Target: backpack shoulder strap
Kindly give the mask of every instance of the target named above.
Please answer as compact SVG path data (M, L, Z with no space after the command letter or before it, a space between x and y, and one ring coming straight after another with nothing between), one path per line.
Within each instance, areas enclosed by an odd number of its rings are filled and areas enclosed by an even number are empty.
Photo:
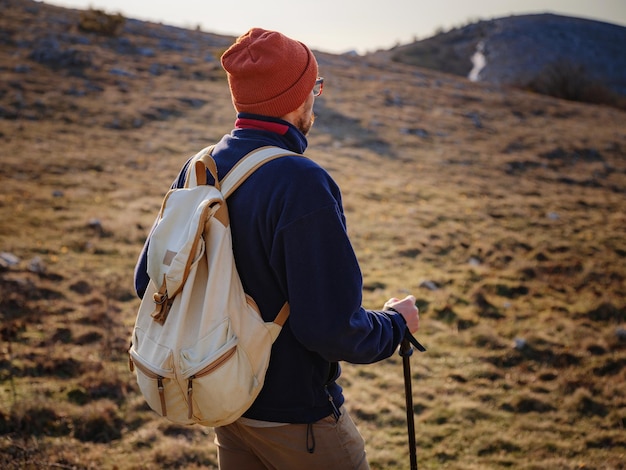
M217 168L214 160L211 155L214 146L210 146L203 149L194 156L191 159L187 168L184 187L189 188L205 185L207 180L206 177L206 169L208 169L216 182L215 186L220 189L219 183L217 179Z
M241 159L228 173L221 181L221 191L225 198L234 192L245 180L249 176L261 166L265 163L277 158L284 156L296 156L305 157L301 154L296 153L274 146L265 146L251 152Z
M287 156L299 156L305 158L304 155L296 153L274 146L265 146L251 152L241 159L228 173L221 181L221 190L225 199L233 192L245 181L245 179L265 163L280 157ZM290 314L290 307L288 302L285 302L273 322L275 328L270 330L274 341Z

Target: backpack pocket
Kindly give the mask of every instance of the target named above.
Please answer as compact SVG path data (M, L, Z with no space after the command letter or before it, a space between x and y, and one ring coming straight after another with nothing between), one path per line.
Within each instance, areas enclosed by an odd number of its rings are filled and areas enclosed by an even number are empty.
M147 336L141 334L140 329L136 334L131 348L129 352L131 363L135 370L138 386L150 408L160 415L182 423L184 421L190 425L193 421L186 418L188 408L185 398L185 394L175 379L175 375L173 353L170 349L158 344ZM151 357L149 362L145 357Z
M232 330L230 319L225 319L218 327L192 347L181 351L180 362L182 376L187 380L188 388L187 399L190 407L189 414L201 424L216 426L226 425L234 421L249 408L260 390L260 383L254 373L250 360L243 350L238 347L239 340Z

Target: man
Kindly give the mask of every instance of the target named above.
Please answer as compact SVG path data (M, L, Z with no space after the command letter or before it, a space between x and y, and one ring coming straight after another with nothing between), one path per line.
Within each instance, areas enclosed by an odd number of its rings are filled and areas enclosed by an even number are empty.
M288 155L267 163L250 176L228 201L235 259L246 292L256 301L265 320L271 322L286 300L290 305L290 315L274 345L263 389L251 408L237 422L215 429L220 469L367 469L364 442L344 407L342 389L336 382L340 374L339 362L372 363L392 356L401 341L407 327L413 333L419 328L419 318L413 295L401 300L391 298L385 305L386 311L367 311L362 306L362 277L358 263L347 235L340 190L326 171L308 158ZM233 104L238 113L234 130L215 145L213 153L220 179L247 153L262 146L276 146L302 154L308 146L306 136L314 122L313 105L323 86L315 57L308 47L277 32L254 28L242 36L222 55L221 62L227 73ZM136 270L136 289L141 297L148 283L144 250ZM184 166L175 184L182 187L185 171Z

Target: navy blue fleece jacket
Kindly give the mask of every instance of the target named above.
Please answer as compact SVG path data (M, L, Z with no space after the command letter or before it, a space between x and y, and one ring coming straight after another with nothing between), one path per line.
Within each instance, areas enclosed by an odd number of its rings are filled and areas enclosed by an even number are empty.
M228 199L235 260L245 290L257 303L265 320L271 322L285 301L290 303L290 316L274 345L264 387L256 401L244 416L249 418L276 422L307 423L319 420L333 412L328 396L338 408L344 401L341 387L335 382L340 373L337 362L372 363L391 356L401 341L405 328L405 320L397 313L365 310L362 306L362 274L347 234L340 190L328 173L311 159L299 157L282 157L265 164L247 179ZM222 138L212 153L218 168L218 177L222 178L242 156L259 147L272 145L303 154L307 146L306 137L291 124L278 119L240 113L233 131ZM142 296L147 286L146 257L148 239L136 267L135 282L138 295ZM185 164L173 186L182 186Z

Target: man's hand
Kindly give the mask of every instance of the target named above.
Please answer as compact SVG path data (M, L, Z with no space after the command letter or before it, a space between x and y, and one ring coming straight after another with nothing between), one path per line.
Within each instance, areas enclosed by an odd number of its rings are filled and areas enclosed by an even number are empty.
M384 305L384 310L393 309L403 316L407 324L407 327L412 334L419 330L419 311L415 303L416 299L413 295L409 295L403 299L391 298Z

